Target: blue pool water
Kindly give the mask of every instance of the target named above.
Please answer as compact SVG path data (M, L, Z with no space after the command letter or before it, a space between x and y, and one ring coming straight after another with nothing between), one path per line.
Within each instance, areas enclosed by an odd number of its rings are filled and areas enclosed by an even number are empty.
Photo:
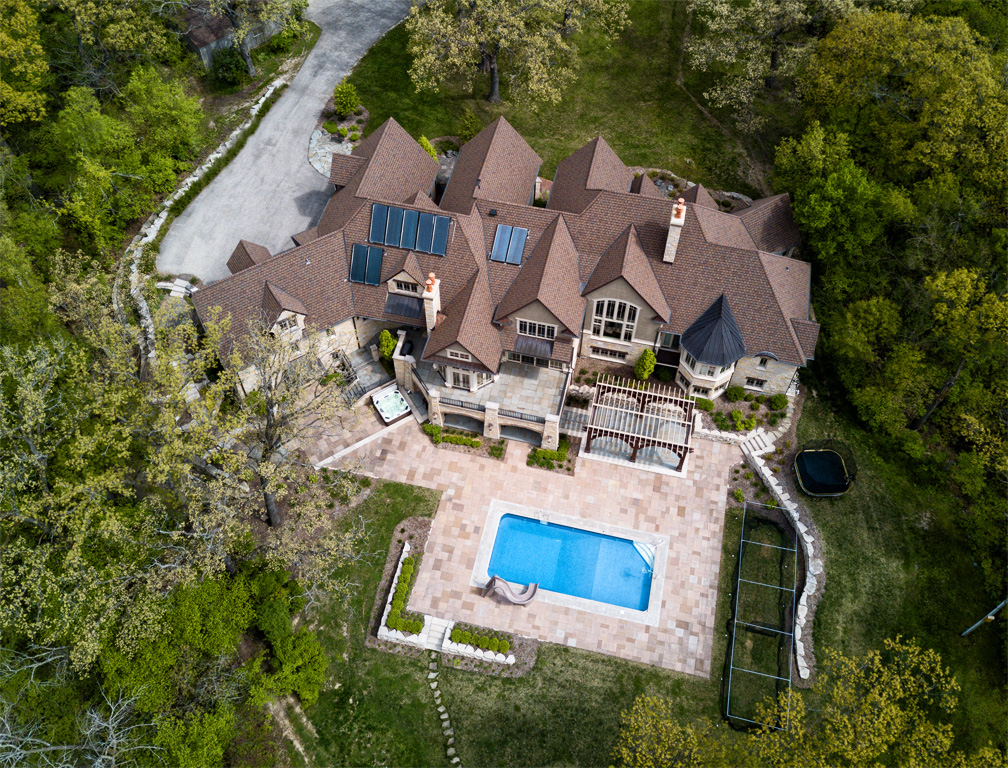
M488 575L497 575L510 582L521 584L539 583L541 589L602 602L636 610L647 610L650 595L652 567L632 541L514 515L508 514L501 517L488 568Z

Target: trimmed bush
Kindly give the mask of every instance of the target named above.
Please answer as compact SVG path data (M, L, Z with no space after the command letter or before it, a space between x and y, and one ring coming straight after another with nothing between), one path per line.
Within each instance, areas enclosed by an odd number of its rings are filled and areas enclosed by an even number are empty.
M741 489L735 489L733 492L733 496L736 501L740 503L744 502L744 494Z
M438 160L437 152L429 140L424 136L422 134L418 140L419 145L436 161Z
M753 402L755 398L755 396L751 393L746 393L743 399L747 402Z
M488 449L488 452L491 457L500 459L504 456L506 444L503 440L493 445Z
M646 381L653 374L656 364L656 358L653 352L649 349L645 349L638 358L634 366L634 375L640 381Z
M243 83L247 75L246 66L239 50L233 47L218 50L212 59L211 72L213 79L220 85L226 87L235 87Z
M786 395L781 392L770 397L768 401L768 407L772 410L777 411L785 409L789 403Z
M330 134L338 134L339 130L338 124L332 121L325 121L323 124L323 128Z
M359 134L357 130L355 128L350 135L349 138L351 142L357 142L359 139Z
M344 126L340 126L338 129L338 134L342 139L346 139L349 133L348 127Z
M716 412L712 414L712 418L717 428L722 431L730 431L735 428L723 412Z
M695 398L695 407L703 411L708 412L712 412L714 408L714 404L712 400L700 397Z
M664 367L656 369L655 375L659 381L666 383L673 381L673 373L671 369Z
M506 639L500 639L499 653L507 654L510 650L510 642Z
M398 340L392 335L388 329L383 329L380 334L378 343L381 356L386 359L390 359L394 352Z
M757 395L755 399L757 403L761 404L765 403L767 399L765 395L761 394Z
M335 87L333 92L334 104L334 110L341 118L345 118L354 113L361 105L355 86L344 79Z
M726 389L724 394L727 401L732 402L736 402L742 399L745 394L743 387L734 384Z
M753 411L758 411L760 408L760 403L754 401L750 403L750 409Z
M458 137L463 144L470 140L481 131L483 127L480 121L471 110L466 109L458 128Z
M527 461L527 466L537 466L541 468L553 470L558 462L562 464L567 461L568 452L570 445L566 437L560 439L557 450L553 451L539 448L535 448L530 450Z
M389 629L411 634L419 634L423 628L423 619L412 618L402 616L402 611L406 604L412 587L416 561L415 556L408 556L403 560L388 616L386 620L386 625Z

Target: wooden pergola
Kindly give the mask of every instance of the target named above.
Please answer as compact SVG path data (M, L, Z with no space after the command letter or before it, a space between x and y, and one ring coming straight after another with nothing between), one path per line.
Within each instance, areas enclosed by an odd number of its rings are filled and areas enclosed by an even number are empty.
M613 438L624 443L632 450L631 461L636 462L640 451L649 448L667 449L679 458L677 471L681 471L689 451L693 425L694 402L676 387L628 380L607 375L599 378L585 431L585 451L590 454L593 440L600 438Z

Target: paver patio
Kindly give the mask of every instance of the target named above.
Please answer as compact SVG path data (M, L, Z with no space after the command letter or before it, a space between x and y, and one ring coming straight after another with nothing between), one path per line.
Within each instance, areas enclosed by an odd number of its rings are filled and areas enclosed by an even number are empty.
M711 675L714 625L729 467L742 459L738 447L696 439L684 479L599 462L580 462L573 477L526 466L527 446L511 441L504 462L435 447L414 423L408 423L362 447L357 454L367 475L438 489L443 492L408 608L454 621L463 621L703 676ZM662 606L657 627L537 601L523 607L483 597L470 581L484 525L493 498L667 536L669 543L664 585L653 584L653 590L662 590Z

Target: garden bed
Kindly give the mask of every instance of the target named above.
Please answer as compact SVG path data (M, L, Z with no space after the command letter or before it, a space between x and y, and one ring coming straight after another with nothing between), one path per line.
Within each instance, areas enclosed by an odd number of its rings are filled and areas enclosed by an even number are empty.
M475 658L450 654L442 654L441 661L443 665L456 669L481 673L498 677L513 678L522 677L534 668L537 659L540 642L535 639L459 622L453 626L453 631L467 632L474 636L478 635L500 637L506 638L510 644L508 653L514 656L516 662L511 665L479 660Z
M503 461L506 454L508 440L501 438L496 440L487 438L477 433L453 427L441 427L429 423L423 425L422 429L436 446L449 450L483 456Z
M700 407L705 399L699 398L697 409L703 413L703 427L710 430L748 432L761 426L768 430L773 430L786 415L787 399L785 395L768 395L746 392L740 387L729 387L721 397L713 401L711 411ZM729 395L735 395L738 399L730 400Z
M526 462L527 466L536 467L566 475L575 475L576 463L580 445L580 438L572 438L565 436L561 436L557 451L552 451L540 448L530 448Z

